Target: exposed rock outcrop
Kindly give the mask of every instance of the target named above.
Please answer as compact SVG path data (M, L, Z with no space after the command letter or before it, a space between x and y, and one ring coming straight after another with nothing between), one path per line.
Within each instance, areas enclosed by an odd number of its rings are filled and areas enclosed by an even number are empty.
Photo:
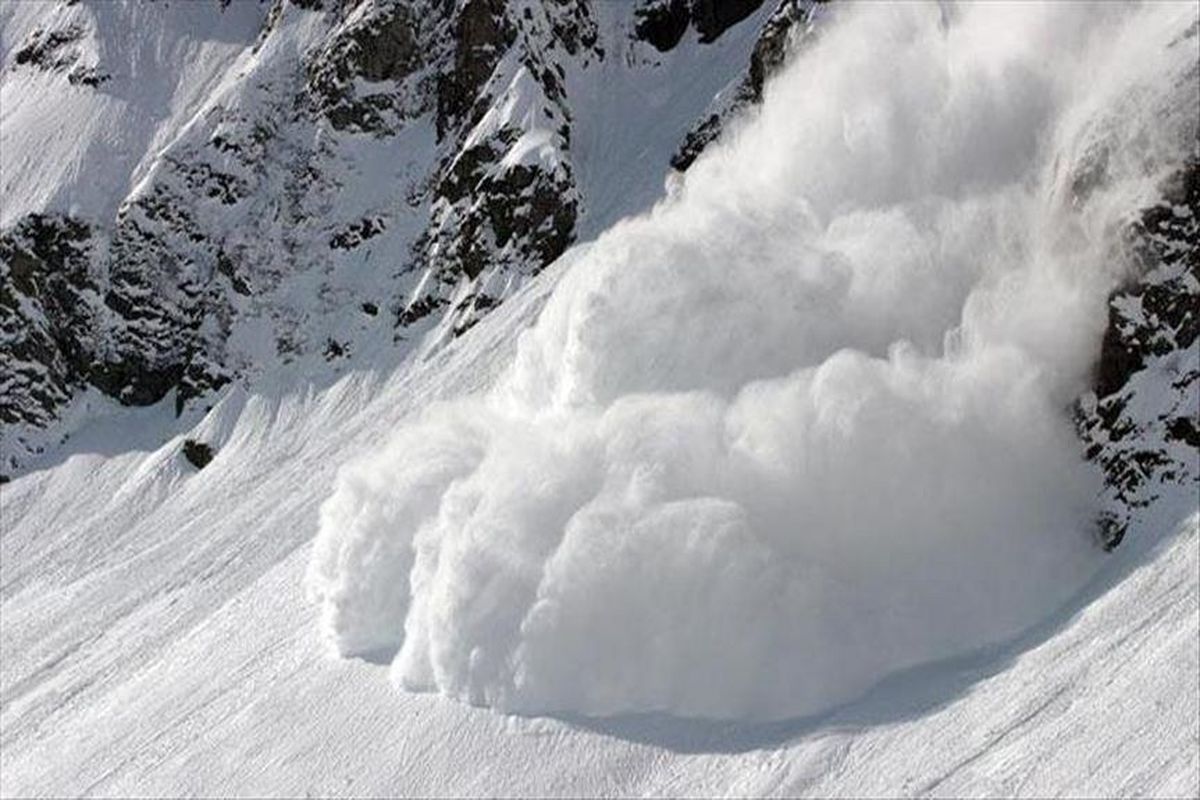
M689 28L696 29L700 43L712 43L727 29L740 22L760 7L764 0L647 0L639 5L635 12L635 35L661 52L669 51L677 45Z
M0 354L0 423L42 426L51 423L76 390L93 378L93 356L100 339L101 321L104 316L101 291L102 279L96 264L96 242L88 225L65 216L35 214L26 217L15 228L0 234Z
M423 72L429 56L437 56L437 49L430 50L429 44L437 18L434 10L421 3L395 1L385 3L359 4L311 58L307 67L307 87L319 112L336 129L385 135L428 110L432 97L432 76Z
M3 420L37 429L52 427L82 388L92 387L124 404L144 405L174 395L177 411L208 403L219 387L301 359L333 368L365 350L364 339L414 340L432 327L460 335L572 244L587 206L573 150L577 85L601 80L606 61L631 66L630 31L658 13L655 4L599 7L591 0L553 2L472 0L265 0L254 5L188 5L182 18L218 23L230 15L259 15L258 31L248 31L245 60L143 166L112 214L98 214L85 207L55 214L34 210L0 232L0 337ZM17 76L46 71L68 82L96 85L108 77L93 55L102 52L117 74L113 92L141 95L123 61L122 44L104 40L113 20L136 9L47 4L45 17L21 39L5 68ZM763 0L689 0L680 8L700 43L711 42L748 17Z
M1075 418L1089 458L1097 464L1105 476L1106 512L1100 523L1100 536L1106 549L1119 545L1133 516L1156 500L1160 485L1170 482L1200 487L1200 343L1200 162L1195 159L1164 185L1160 202L1144 211L1128 227L1126 237L1135 275L1110 297L1107 326L1097 366L1094 392L1081 400Z

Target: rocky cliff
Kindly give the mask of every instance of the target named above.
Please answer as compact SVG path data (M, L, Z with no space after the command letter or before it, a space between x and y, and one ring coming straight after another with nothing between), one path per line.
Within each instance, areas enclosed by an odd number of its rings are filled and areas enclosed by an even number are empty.
M215 390L284 365L319 375L336 371L366 350L404 349L424 337L460 334L582 236L592 234L658 192L686 135L688 153L698 152L693 127L723 86L762 85L764 45L781 60L780 18L807 14L808 3L645 2L633 4L475 0L284 0L213 2L187 4L30 3L8 8L4 56L6 196L0 239L0 419L5 423L4 470L10 473L40 448L85 389L130 405L153 404L172 395L177 412L209 404ZM22 136L54 134L27 118L45 106L85 113L117 104L122 119L41 152ZM151 56L125 32L141 25L167 43ZM126 150L126 164L89 164L114 139ZM641 162L618 180L605 160L628 153ZM635 118L628 131L612 129L610 109ZM206 38L228 45L191 65ZM65 179L38 163L74 161ZM110 184L81 192L80 183Z

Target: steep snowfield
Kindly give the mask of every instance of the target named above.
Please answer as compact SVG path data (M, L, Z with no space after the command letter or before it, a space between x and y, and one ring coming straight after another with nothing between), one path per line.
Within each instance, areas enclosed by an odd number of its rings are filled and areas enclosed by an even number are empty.
M237 387L184 434L169 403L131 411L99 398L70 441L0 490L0 795L709 795L1200 795L1200 522L1194 485L1165 485L1110 556L1088 541L1094 475L1082 463L1063 408L1082 390L1109 289L1122 277L1110 238L1172 165L1194 96L1186 30L1195 6L1154 4L1135 12L1057 4L1030 11L979 4L957 20L905 5L834 28L770 90L762 114L697 163L669 202L575 249L464 335L439 348L373 352L371 361L329 386L285 366L267 370L252 392ZM1108 177L1086 203L1068 194L1100 151ZM212 444L217 457L198 471L180 453L185 436ZM392 683L531 715L507 715ZM981 140L1003 169L970 157Z
M244 55L260 29L266 8L258 2L235 3L218 15L210 5L186 2L157 5L107 3L77 7L36 2L5 2L0 9L0 61L9 67L12 55L34 30L69 20L89 19L94 33L64 47L80 66L100 65L106 75L103 92L83 85L65 85L58 73L26 67L0 81L0 135L4 198L0 227L7 227L24 213L62 210L102 217L114 217L118 205L148 171L164 149L204 112L223 83L233 81L238 68L246 66Z

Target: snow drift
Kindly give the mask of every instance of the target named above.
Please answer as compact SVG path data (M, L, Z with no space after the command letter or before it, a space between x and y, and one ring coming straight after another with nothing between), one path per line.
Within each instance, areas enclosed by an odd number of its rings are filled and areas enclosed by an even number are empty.
M1195 4L989 5L855 5L836 11L820 35L768 89L762 109L697 162L669 199L569 254L567 270L508 371L489 394L431 407L372 455L344 468L323 513L308 579L338 652L391 658L395 682L509 710L608 714L657 710L688 716L778 718L815 712L856 696L889 672L1009 637L1047 614L1085 583L1103 557L1091 540L1097 478L1082 463L1068 408L1085 388L1103 328L1106 295L1122 277L1121 223L1154 195L1156 183L1196 147Z

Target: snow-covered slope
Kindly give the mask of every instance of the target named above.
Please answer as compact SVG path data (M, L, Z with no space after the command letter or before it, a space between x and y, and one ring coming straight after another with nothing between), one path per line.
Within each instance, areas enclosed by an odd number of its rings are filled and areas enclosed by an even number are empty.
M1200 548L1192 495L1181 490L1162 514L1193 514L1176 532L1149 525L1134 532L1090 584L1044 622L1011 643L894 677L856 702L822 716L765 724L687 722L656 715L608 719L507 717L430 695L389 691L386 664L331 658L302 586L320 504L342 459L372 447L377 436L432 399L480 389L512 355L514 334L531 320L540 298L526 294L433 360L390 379L356 375L315 396L285 392L229 398L195 434L217 445L218 457L198 473L179 453L179 437L153 448L83 453L3 487L3 711L0 720L0 790L5 795L398 795L862 794L1194 795L1197 788L1198 555ZM115 434L147 424L134 418Z
M95 387L76 387L74 433L0 486L0 794L5 795L972 795L1195 796L1200 793L1200 534L1197 404L1198 187L1195 5L859 5L830 13L754 110L715 91L742 92L744 76L706 75L674 111L668 98L722 41L742 64L758 29L730 27L712 44L703 2L650 5L685 8L683 48L655 57L662 25L635 44L652 79L607 58L562 79L575 100L569 167L582 204L575 246L538 275L514 281L503 302L458 336L432 335L397 348L384 332L339 374L264 355L252 378L225 383L178 419L173 397L130 409ZM542 102L519 64L491 63L498 90L449 157L467 153ZM395 123L404 90L381 92L356 80L333 88L322 114ZM663 164L711 112L721 130L650 214L609 224L657 195ZM486 173L567 156L534 124L489 159ZM365 174L384 165L367 153L421 149L402 132L359 140L334 158ZM280 4L269 32L330 22L297 4ZM354 16L392 5L352 4L347 30L394 30ZM216 457L199 469L182 452L185 438L210 446ZM283 292L309 313L315 285ZM334 293L330 321L361 300ZM6 5L6 38L29 8ZM596 29L628 27L599 6Z

